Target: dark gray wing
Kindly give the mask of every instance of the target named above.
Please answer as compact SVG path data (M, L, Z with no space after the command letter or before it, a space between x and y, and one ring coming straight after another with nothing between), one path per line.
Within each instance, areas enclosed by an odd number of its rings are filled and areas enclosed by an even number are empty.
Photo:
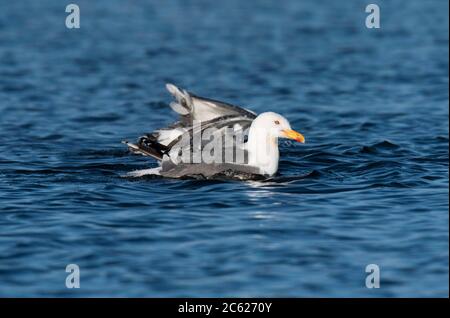
M224 177L224 178L251 179L257 179L262 178L259 168L247 165L241 165L226 163L218 163L206 164L200 163L198 164L181 164L175 165L169 169L164 170L164 165L163 163L161 174L162 176L172 178L191 178L208 179Z
M174 96L176 101L171 102L170 107L180 115L180 120L169 126L152 132L140 137L136 144L125 142L133 153L141 154L153 157L158 160L163 160L164 156L170 153L173 147L180 146L180 141L191 140L195 134L199 133L203 134L207 128L212 128L216 129L215 136L225 136L231 127L234 131L241 130L245 133L249 128L252 122L256 118L256 114L244 108L223 102L198 96L181 89L171 84L167 84L165 88Z
M216 137L223 136L228 133L238 133L238 130L244 134L250 128L252 121L250 118L242 117L229 115L227 116L219 117L190 127L182 134L166 146L170 149L177 145L180 142L185 142L188 138L191 142L193 139L195 134L201 134L200 136L204 135L207 129L214 129Z

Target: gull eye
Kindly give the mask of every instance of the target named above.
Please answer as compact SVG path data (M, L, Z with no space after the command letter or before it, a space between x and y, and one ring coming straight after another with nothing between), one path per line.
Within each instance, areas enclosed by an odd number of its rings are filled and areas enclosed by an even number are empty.
M279 125L281 123L277 120L276 120L273 122L277 125Z

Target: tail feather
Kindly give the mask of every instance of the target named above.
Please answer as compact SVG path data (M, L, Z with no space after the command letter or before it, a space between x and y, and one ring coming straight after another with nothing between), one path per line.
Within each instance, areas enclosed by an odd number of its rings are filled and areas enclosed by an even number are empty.
M139 138L137 145L126 141L122 141L122 143L126 144L129 150L134 153L152 157L160 161L162 160L164 155L168 153L169 148L166 146L159 143L150 136L143 136Z

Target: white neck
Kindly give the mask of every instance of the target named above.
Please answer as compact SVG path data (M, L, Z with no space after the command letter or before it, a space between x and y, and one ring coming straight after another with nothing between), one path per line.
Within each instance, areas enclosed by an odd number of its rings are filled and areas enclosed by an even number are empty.
M278 144L278 138L271 135L269 129L259 126L258 121L256 118L250 127L247 144L249 164L259 168L262 174L271 176L277 172L278 168L279 155Z

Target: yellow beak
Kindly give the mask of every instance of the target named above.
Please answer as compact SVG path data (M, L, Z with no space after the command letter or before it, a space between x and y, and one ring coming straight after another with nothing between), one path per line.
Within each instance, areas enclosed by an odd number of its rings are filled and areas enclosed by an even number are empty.
M290 130L283 130L282 132L285 137L291 139L295 140L302 143L305 143L305 139L303 135L298 132L297 132L293 130L289 129Z

